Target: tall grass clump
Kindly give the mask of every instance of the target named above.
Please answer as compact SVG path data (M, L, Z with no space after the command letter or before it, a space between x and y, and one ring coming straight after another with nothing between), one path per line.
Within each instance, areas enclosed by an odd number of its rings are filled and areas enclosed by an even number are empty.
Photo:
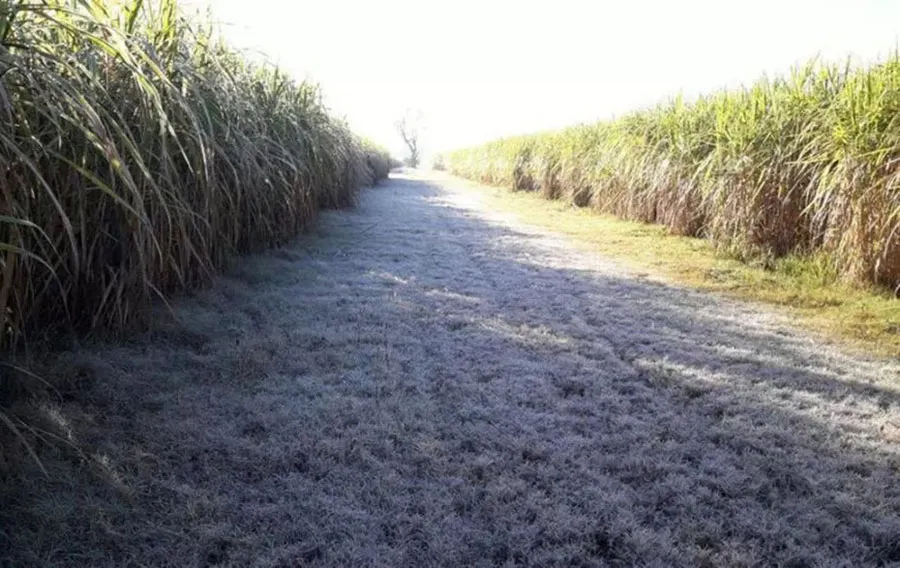
M633 113L616 120L535 135L504 139L449 154L446 161L452 173L490 184L531 191L630 219L662 224L674 233L709 238L720 248L744 260L769 262L785 255L815 256L848 281L900 289L900 57L896 55L866 69L812 62L785 77L763 79L747 88L716 93L688 103L679 98L656 107Z
M0 0L0 116L6 125L0 135L0 348L64 329L117 328L135 319L153 298L200 284L221 268L231 254L278 245L305 228L319 207L340 207L353 201L355 188L386 176L391 163L387 153L353 135L344 123L330 116L315 85L296 83L273 67L251 63L226 45L209 25L184 18L174 0L43 0L39 2Z

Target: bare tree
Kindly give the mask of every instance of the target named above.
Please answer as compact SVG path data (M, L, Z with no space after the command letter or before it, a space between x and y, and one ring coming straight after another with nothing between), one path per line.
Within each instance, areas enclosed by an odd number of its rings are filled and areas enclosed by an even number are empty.
M413 168L418 167L420 160L419 135L421 131L423 116L421 111L414 111L407 109L402 118L395 123L398 132L409 150L409 156L406 161L408 166Z

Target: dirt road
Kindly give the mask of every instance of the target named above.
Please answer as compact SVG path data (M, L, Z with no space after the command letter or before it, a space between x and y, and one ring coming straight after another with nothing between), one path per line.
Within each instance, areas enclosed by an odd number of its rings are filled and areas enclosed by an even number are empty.
M847 357L791 330L782 319L764 310L643 278L480 206L476 194L453 181L400 177L363 193L359 208L323 214L315 232L278 251L246 259L212 288L175 303L181 321L117 345L95 346L62 356L56 366L76 373L85 389L46 409L46 416L91 451L87 462L66 451L46 456L56 480L49 484L36 476L12 486L2 518L9 560L16 565L500 566L523 565L874 565L900 562L900 372L897 364Z

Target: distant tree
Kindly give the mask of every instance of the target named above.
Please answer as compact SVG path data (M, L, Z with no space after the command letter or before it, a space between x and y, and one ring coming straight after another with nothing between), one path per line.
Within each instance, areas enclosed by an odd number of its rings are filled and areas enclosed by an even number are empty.
M414 111L407 109L403 116L395 123L395 127L402 138L408 149L409 155L406 162L409 167L419 167L420 159L419 137L422 129L423 115L420 111Z

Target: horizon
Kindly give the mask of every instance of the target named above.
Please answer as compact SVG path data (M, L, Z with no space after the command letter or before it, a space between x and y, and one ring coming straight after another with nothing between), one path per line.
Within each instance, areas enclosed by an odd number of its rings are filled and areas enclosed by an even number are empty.
M421 110L426 119L422 140L423 157L499 138L606 120L640 109L651 107L681 95L689 99L723 89L741 88L765 76L779 76L816 57L826 62L872 64L897 49L900 4L881 0L817 2L802 0L788 4L765 0L750 6L706 0L689 0L676 6L656 0L646 0L625 6L564 0L551 4L518 5L507 0L480 5L468 0L427 10L409 0L390 0L375 6L343 0L325 4L257 0L252 11L239 0L189 0L183 4L190 10L209 10L227 40L235 47L265 58L298 80L310 80L320 85L326 103L359 134L387 147L398 158L406 154L393 125L407 108ZM303 21L319 22L315 29L304 29ZM384 71L386 61L395 63Z

